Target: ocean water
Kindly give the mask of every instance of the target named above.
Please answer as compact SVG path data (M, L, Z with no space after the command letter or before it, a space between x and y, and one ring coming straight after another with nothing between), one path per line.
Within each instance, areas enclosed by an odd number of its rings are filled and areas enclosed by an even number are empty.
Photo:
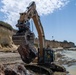
M75 59L76 59L76 51L74 51L64 50L63 53L64 55L70 58Z
M76 51L72 51L71 49L71 51L67 50L68 51L65 50L61 52L63 53L61 54L63 54L67 57L73 59L75 59L76 61ZM65 65L65 67L67 70L68 72L69 70L69 75L76 75L76 62L74 62L74 64L70 66Z

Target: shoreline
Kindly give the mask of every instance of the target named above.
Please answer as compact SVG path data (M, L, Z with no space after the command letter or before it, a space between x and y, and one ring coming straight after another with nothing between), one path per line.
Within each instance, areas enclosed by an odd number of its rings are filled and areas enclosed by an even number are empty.
M69 69L70 67L74 65L76 66L75 62L76 62L76 60L75 59L71 59L67 57L64 54L66 51L73 51L73 50L56 50L57 53L57 61L54 61L63 66L66 68L66 70ZM3 51L3 52L0 52L4 54L3 57L0 60L2 59L3 62L2 63L5 62L6 60L8 61L7 59L9 59L9 62L6 63L14 63L14 62L18 64L18 63L22 63L20 56L18 52L6 51L6 52ZM12 57L12 56L16 55L16 57ZM8 55L9 53L10 55ZM6 57L6 55L8 56ZM11 58L9 56L11 56ZM10 60L12 58L12 60ZM74 50L75 51L75 50ZM11 55L12 55L12 56ZM7 57L8 57L8 58ZM4 58L4 59L3 59ZM13 60L14 60L14 61ZM67 71L68 72L68 71Z
M68 72L69 75L76 75L76 71L75 73L76 69L76 59L73 59L75 58L71 56L75 55L72 53L75 53L76 55L76 50L64 50L60 51L61 50L57 51L58 53L57 57L58 56L57 58L59 59L55 62L59 63L59 64L64 66ZM75 67L75 68L74 69L74 67Z

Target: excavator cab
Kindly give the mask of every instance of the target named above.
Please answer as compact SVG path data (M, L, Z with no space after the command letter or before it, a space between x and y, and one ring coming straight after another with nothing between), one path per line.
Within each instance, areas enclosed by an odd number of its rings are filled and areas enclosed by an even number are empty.
M51 64L49 63L54 62L55 58L54 60L55 57L54 52L52 49L44 49L44 63L49 64L47 63Z
M40 52L38 48L38 64L40 65L49 66L53 61L54 63L55 57L55 52L50 48L43 48L43 58L41 58L41 56L39 54Z

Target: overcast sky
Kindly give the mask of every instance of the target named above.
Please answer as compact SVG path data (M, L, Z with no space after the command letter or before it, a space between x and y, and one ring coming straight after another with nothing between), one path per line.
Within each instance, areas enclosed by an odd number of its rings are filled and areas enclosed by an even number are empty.
M0 20L4 21L10 24L15 28L16 28L15 25L16 24L18 19L19 19L19 14L20 12L24 12L31 1L35 1L36 5L37 8L36 8L40 16L41 21L44 28L45 35L46 39L52 40L53 39L60 41L64 41L65 40L74 42L76 45L76 0L0 0ZM34 31L37 37L36 29L34 29Z

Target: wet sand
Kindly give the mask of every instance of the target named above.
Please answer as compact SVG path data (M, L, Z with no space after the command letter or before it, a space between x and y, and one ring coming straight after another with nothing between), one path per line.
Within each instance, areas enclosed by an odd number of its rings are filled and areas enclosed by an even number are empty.
M67 67L67 71L68 70L70 75L76 75L76 65L71 65L73 66Z

